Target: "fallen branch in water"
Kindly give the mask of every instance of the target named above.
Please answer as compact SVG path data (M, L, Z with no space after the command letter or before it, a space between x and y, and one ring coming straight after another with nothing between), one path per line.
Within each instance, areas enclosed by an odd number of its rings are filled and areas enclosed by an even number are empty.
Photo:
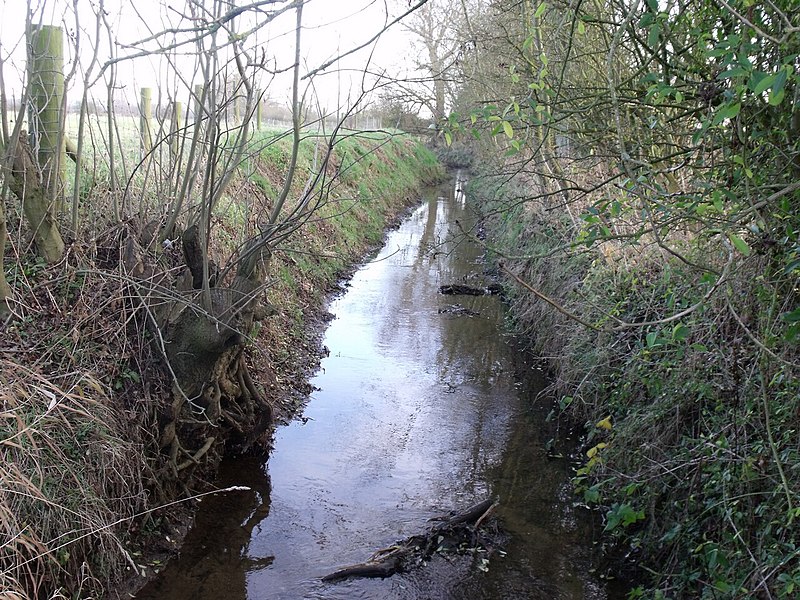
M451 284L439 286L439 292L444 295L470 295L474 296L493 295L499 295L503 293L503 289L501 285L494 282L485 288L477 288L460 284Z
M323 577L321 581L332 582L352 577L389 577L412 566L420 564L438 551L445 548L457 549L467 543L470 550L484 548L484 540L479 539L478 528L486 522L498 503L490 498L474 505L462 512L443 519L424 534L412 536L389 547L376 551L367 561L341 568Z

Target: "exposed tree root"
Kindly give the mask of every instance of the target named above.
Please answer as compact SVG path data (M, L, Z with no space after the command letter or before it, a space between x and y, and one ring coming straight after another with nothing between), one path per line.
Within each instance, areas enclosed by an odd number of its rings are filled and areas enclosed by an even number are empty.
M167 460L161 475L175 481L192 477L190 472L207 464L212 470L225 449L240 453L248 450L268 429L272 421L271 406L250 377L244 351L248 337L255 323L274 312L262 298L262 289L258 283L238 275L224 287L212 287L205 297L196 287L202 284L198 232L195 226L181 236L188 278L180 275L171 283L170 269L156 261L132 232L128 232L123 261L129 275L137 280L142 304L151 317L148 324L154 338L160 341L160 351L173 382L171 400L159 409L160 444ZM181 281L191 282L182 287Z

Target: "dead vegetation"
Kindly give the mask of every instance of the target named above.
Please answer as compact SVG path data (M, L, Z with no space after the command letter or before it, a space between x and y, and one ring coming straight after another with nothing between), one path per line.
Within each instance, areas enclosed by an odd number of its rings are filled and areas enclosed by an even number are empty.
M128 528L136 513L146 505L145 477L149 470L134 427L124 421L125 412L114 407L111 388L95 370L75 368L58 375L42 373L42 363L26 366L12 359L4 358L0 360L0 526L3 543L0 549L0 588L17 598L66 597L97 589L119 573L135 565L129 544Z

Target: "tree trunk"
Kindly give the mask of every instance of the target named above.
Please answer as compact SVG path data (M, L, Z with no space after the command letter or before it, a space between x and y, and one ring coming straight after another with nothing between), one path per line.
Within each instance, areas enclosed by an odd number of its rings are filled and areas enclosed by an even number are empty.
M12 172L8 179L10 189L20 199L25 216L32 230L38 254L49 263L59 262L64 251L64 243L52 213L52 199L48 192L40 183L38 175L38 170L34 161L30 147L23 135L17 142L14 149L14 158Z
M239 451L247 450L272 423L271 409L266 399L251 380L244 356L244 350L255 321L260 320L269 314L260 303L257 292L245 279L237 278L232 288L211 288L212 305L209 311L201 310L199 303L201 291L195 290L186 294L183 301L174 302L169 313L161 325L162 336L166 342L167 359L174 378L173 402L166 420L166 437L162 437L162 447L168 448L177 471L197 463L196 456L211 436L223 440L231 437L231 444Z
M202 290L195 288L200 268L200 230L194 225L181 236L185 261L189 268L181 289L165 293L164 283L169 277L156 275L157 265L145 265L149 256L133 238L129 238L124 261L129 274L139 280L136 289L149 314L155 315L158 330L154 339L162 341L166 367L173 382L172 398L160 410L160 445L169 458L169 464L176 479L185 471L209 461L211 465L222 454L222 441L226 441L228 450L243 452L256 444L273 421L270 403L251 379L245 359L245 348L255 323L274 313L274 309L262 300L262 285L238 274L228 287L210 287L210 306L201 304Z

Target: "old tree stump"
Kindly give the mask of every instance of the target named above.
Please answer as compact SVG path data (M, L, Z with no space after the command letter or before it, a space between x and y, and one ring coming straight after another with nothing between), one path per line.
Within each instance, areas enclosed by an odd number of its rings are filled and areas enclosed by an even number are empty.
M254 260L223 281L218 280L216 266L210 262L204 271L210 274L205 290L199 227L191 226L181 236L174 232L170 234L181 239L185 266L181 275L175 278L147 257L153 254L145 249L159 237L145 227L140 241L129 235L123 258L127 272L137 281L137 293L147 312L158 350L164 357L163 366L172 383L172 396L162 407L158 416L160 445L168 457L167 468L176 480L183 471L220 458L223 447L235 452L247 452L272 425L272 410L267 398L252 379L245 358L245 349L255 323L275 312L264 298L263 273L266 261Z

